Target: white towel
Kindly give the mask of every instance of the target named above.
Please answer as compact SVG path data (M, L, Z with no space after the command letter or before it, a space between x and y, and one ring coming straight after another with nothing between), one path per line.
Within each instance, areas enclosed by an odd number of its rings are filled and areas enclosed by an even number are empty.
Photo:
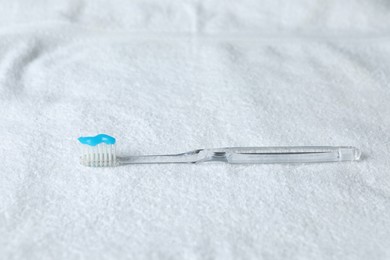
M2 2L0 10L0 158L0 259L388 259L390 255L390 137L390 88L390 6L387 1L263 1L122 1L16 1ZM105 169L79 166L77 136L106 133L117 137L118 154L178 153L205 147L305 145L352 145L363 149L362 162L295 165L238 165L216 164L184 165L138 165Z

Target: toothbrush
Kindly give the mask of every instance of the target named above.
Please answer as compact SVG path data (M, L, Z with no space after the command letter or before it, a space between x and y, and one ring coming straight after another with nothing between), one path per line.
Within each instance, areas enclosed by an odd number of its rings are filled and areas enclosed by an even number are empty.
M356 161L360 159L361 153L359 149L349 146L307 146L285 147L237 147L204 149L200 149L178 154L160 155L116 156L115 142L115 138L105 134L100 134L92 137L81 137L77 140L83 145L83 153L80 158L81 165L92 167L111 167L129 164L185 163L222 162L233 164L259 164L282 163L308 163L327 162Z

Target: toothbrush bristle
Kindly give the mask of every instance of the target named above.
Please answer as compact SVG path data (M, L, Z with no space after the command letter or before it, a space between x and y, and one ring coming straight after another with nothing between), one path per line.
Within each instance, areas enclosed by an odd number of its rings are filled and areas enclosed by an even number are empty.
M106 143L102 143L95 146L83 145L83 153L80 158L80 163L85 166L94 167L112 167L117 165L117 160L116 155L115 144L111 145L105 144Z

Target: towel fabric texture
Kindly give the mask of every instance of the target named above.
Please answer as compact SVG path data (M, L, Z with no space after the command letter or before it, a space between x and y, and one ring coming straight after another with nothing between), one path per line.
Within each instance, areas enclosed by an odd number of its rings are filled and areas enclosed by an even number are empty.
M364 1L353 0L341 1L302 0L288 1L243 1L73 0L46 1L42 0L0 0L0 259L339 259L390 259L390 5L386 0ZM78 164L79 148L77 137L104 133L116 136L118 155L179 153L199 148L241 146L351 145L362 149L363 157L361 162L276 165L181 164L163 165L137 165L113 168L87 168Z

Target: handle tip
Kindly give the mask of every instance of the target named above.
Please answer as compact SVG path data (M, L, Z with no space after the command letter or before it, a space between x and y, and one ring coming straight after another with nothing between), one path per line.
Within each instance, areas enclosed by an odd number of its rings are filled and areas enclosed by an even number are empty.
M355 147L340 147L339 151L339 155L340 161L357 161L361 159L362 152L361 151L361 150Z

